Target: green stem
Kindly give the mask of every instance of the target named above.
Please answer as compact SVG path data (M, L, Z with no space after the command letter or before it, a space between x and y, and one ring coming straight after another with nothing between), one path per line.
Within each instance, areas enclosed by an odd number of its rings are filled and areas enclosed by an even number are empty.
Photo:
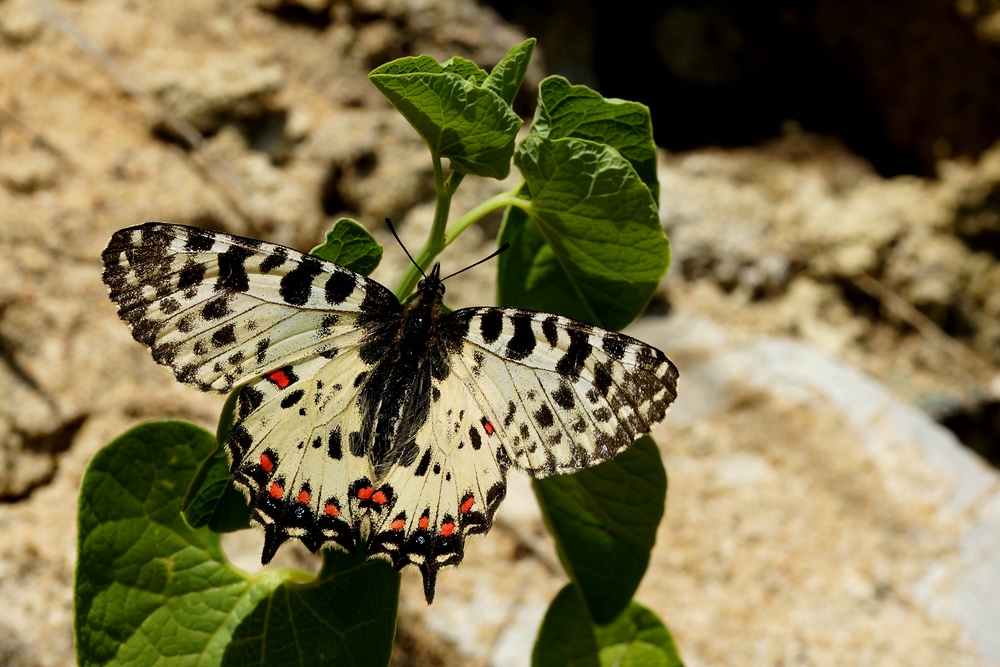
M493 211L508 206L517 206L525 209L530 205L530 201L517 196L516 193L520 191L522 184L518 184L515 188L492 197L484 201L466 213L455 223L447 228L445 235L445 246L449 245L467 228Z
M525 209L531 202L517 196L523 185L523 180L511 190L494 196L486 200L466 213L453 226L447 227L451 201L455 191L464 178L464 174L453 172L445 180L440 156L433 156L433 163L436 198L435 213L429 238L422 248L414 255L414 262L406 270L397 285L394 294L401 301L411 293L424 272L429 268L434 259L466 229L494 210L508 206L518 206Z
M435 154L432 159L436 197L436 207L431 231L428 240L414 258L416 265L411 264L407 268L396 287L394 294L401 301L410 294L419 279L430 263L445 247L445 231L450 210L451 199L457 186L461 181L461 175L452 173L446 182L443 175L443 169L440 157Z

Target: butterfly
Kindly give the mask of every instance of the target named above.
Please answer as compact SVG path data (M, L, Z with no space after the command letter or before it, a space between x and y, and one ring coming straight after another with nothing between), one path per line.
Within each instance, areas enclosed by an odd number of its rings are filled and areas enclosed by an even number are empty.
M206 392L227 393L240 387L227 446L233 482L247 495L252 521L265 529L262 563L267 564L286 540L297 540L313 551L329 545L352 551L366 539L368 556L387 556L397 570L413 564L421 571L427 603L433 600L438 569L461 562L467 536L488 531L506 491L506 475L513 466L535 477L575 471L609 459L661 421L676 395L677 369L661 351L630 337L561 316L510 308L478 307L446 311L439 264L421 281L413 298L403 304L383 285L348 269L286 247L199 228L152 222L116 231L103 253L103 281L135 340L149 348L155 361L170 368L178 380Z

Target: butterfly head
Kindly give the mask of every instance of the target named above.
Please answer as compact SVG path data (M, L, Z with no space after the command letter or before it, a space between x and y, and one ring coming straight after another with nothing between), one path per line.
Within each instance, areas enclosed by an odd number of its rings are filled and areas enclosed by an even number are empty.
M430 273L424 278L419 281L417 290L421 293L435 293L439 296L443 296L445 292L445 287L440 276L440 263L435 263Z

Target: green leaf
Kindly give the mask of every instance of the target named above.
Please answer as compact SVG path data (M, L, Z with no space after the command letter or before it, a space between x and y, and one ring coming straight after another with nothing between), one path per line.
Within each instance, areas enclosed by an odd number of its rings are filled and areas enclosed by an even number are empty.
M522 83L536 42L535 38L531 38L510 49L505 57L493 68L485 82L484 87L494 92L509 105L511 105Z
M498 246L509 241L510 249L498 257L498 303L502 305L540 311L554 312L574 319L596 323L601 319L581 297L561 265L552 248L547 243L538 228L521 208L509 207L504 215L498 240Z
M216 438L197 426L181 422L153 422L132 429L101 450L90 463L82 484L78 512L78 553L74 605L77 658L81 666L116 665L170 667L214 667L222 664L287 665L338 664L387 666L394 632L399 577L387 563L365 560L364 548L353 554L329 554L318 579L298 570L271 568L251 577L227 563L219 544L219 535L205 528L193 529L180 517L181 502L201 463L213 449Z
M531 135L518 147L514 161L526 179L525 187L531 199L524 209L531 222L520 212L508 212L499 241L511 243L516 250L500 256L498 294L501 304L536 310L552 310L614 330L622 329L642 312L670 263L669 244L660 224L654 199L629 162L609 146L574 138L553 140Z
M594 626L594 633L597 643L602 667L684 667L670 632L662 621L649 609L633 601L626 610L608 626Z
M656 169L657 159L648 107L639 103L604 97L585 86L573 86L564 77L552 76L543 80L539 87L539 98L530 133L550 139L579 138L609 145L630 162L640 178L649 188L655 202L659 200L659 187Z
M532 667L684 667L670 633L657 616L645 607L634 602L608 626L602 627L594 624L578 591L572 583L563 588L550 605L543 622L533 650Z
M473 62L458 56L455 56L440 65L441 71L458 75L462 78L480 87L486 81L488 76L486 72Z
M582 600L576 587L571 582L560 591L550 605L542 622L532 653L532 667L600 667L597 645L593 630L593 624L585 604Z
M663 515L667 488L667 479L658 448L652 438L645 436L611 460L570 475L558 475L532 481L546 522L555 540L560 559L572 581L577 584L596 622L609 623L627 607L645 572L655 540L657 527Z
M189 487L182 505L182 515L190 526L196 528L207 526L216 533L232 532L250 527L247 499L243 492L236 489L231 479L229 457L224 445L228 439L234 420L233 416L240 387L229 394L221 412L216 435L216 446L202 464Z
M270 665L308 666L326 664L330 665L373 666L388 665L391 655L399 590L399 577L388 562L382 559L366 559L364 544L352 554L328 550L324 554L324 567L317 580L322 584L288 585L280 587L248 616L235 631L232 643L227 647L222 664L227 667Z
M379 264L383 253L383 248L365 227L358 222L349 218L339 218L326 234L325 242L313 248L310 254L365 275L370 275Z
M453 170L461 173L503 179L509 174L516 133L522 122L498 94L478 84L466 61L454 58L442 67L427 55L414 58L406 58L388 63L371 72L368 78L420 134L435 157L449 159Z
M270 591L281 583L282 573L276 570L251 580L225 562L217 535L205 529L191 529L180 516L181 500L198 467L214 446L214 436L200 428L183 422L155 422L133 428L100 451L91 462L82 481L78 511L78 563L75 582L74 608L77 657L80 665L147 665L218 664L225 646L238 622Z

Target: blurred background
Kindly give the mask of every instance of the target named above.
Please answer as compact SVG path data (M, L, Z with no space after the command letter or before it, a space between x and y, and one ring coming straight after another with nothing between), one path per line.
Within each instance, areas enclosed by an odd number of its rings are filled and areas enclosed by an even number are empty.
M674 260L647 312L628 332L662 348L681 368L680 397L657 437L670 478L667 509L649 571L637 597L665 619L688 665L1000 665L1000 43L1000 3L995 0L778 0L717 2L392 0L177 0L0 0L0 604L0 666L71 665L76 494L86 463L101 446L143 419L184 418L213 429L222 401L181 386L135 342L115 314L100 278L100 254L112 231L150 219L191 224L310 249L338 216L349 215L366 224L387 247L375 278L392 286L407 263L380 223L391 216L409 247L418 248L430 228L434 191L426 147L365 79L368 71L392 58L425 52L441 60L460 54L488 69L528 35L540 40L516 109L529 121L539 81L550 73L649 106L660 153L661 219L673 245ZM470 543L464 565L441 575L436 603L428 609L416 574L405 573L394 665L527 665L536 629L563 576L524 477L515 473L493 532ZM441 258L445 266L461 267L489 252L501 221L498 214L464 234ZM484 268L448 284L452 307L493 303L494 277ZM453 203L453 216L514 184L468 178ZM226 538L226 550L241 567L258 568L261 539L247 530ZM276 562L316 568L305 552L284 546Z

